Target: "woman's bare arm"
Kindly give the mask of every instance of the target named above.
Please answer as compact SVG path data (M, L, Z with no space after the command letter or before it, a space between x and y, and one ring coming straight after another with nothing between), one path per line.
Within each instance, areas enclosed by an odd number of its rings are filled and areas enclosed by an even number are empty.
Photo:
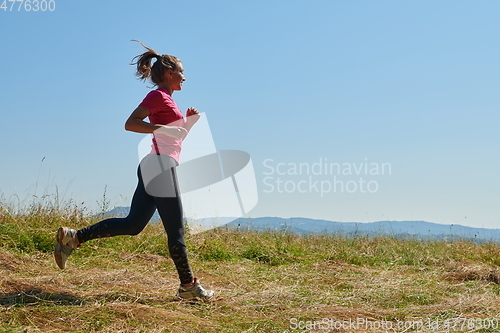
M125 130L140 133L148 133L163 134L180 139L182 139L187 135L187 131L185 128L178 126L172 126L152 124L143 120L150 115L150 110L142 106L138 106L132 113L129 117L125 123Z

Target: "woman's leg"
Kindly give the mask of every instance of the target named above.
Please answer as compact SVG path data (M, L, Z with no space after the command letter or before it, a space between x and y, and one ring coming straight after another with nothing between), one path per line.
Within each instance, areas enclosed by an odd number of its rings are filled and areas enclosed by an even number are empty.
M181 284L177 293L178 297L186 299L200 298L205 300L209 300L213 298L214 294L213 290L208 290L202 287L197 278L194 278L189 264L187 251L184 239L184 227L183 214L180 194L175 167L169 169L162 173L162 180L169 184L176 194L175 197L155 197L155 202L161 217L168 236L168 241L170 253L177 269Z
M117 235L135 235L142 231L147 224L154 213L156 207L155 206L154 198L146 193L139 170L138 175L139 181L133 197L130 212L126 218L113 218L107 219L77 231L69 228L60 227L56 235L56 246L54 252L55 261L60 268L64 270L67 259L76 248L82 243L95 238L116 236Z
M161 182L175 191L175 197L154 197L155 203L163 223L168 239L168 244L170 253L178 272L181 284L191 284L194 280L193 274L189 264L187 250L184 238L184 226L182 204L175 170L175 166L163 171Z
M138 184L132 199L130 211L127 217L123 218L109 218L92 225L84 228L77 231L77 236L80 243L82 243L95 238L108 237L120 235L136 235L144 229L154 213L156 208L154 198L146 193L139 167L138 174Z
M165 229L167 234L169 251L172 259L177 269L181 283L182 284L190 284L193 280L193 274L189 264L187 250L184 238L184 229L182 215L182 211L177 201L177 198L154 198Z

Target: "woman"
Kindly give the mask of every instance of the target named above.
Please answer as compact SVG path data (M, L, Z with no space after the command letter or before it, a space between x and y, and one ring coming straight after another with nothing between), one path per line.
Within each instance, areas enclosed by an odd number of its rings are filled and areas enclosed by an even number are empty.
M72 251L88 240L103 237L110 237L120 235L136 235L143 230L157 208L168 237L169 251L179 274L180 286L177 295L183 299L199 298L207 300L213 297L214 292L203 288L194 276L190 267L184 237L183 214L175 167L179 164L179 159L182 141L200 116L196 109L190 107L186 112L186 118L182 115L172 97L174 91L180 91L185 80L182 63L178 58L170 55L160 55L154 50L139 42L147 51L133 59L137 69L135 75L142 80L150 79L157 89L149 92L142 102L132 113L125 123L125 130L141 133L153 133L152 151L141 162L138 168L138 184L132 199L129 215L124 218L110 218L79 230L62 227L58 230L56 237L57 242L54 254L58 266L64 270L66 261ZM149 117L149 123L143 120Z

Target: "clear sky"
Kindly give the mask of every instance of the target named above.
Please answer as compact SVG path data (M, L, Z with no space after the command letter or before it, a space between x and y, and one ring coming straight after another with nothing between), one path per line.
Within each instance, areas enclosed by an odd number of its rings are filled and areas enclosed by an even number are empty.
M137 146L143 135L124 131L124 121L149 91L148 85L135 79L130 60L144 50L130 39L137 39L161 53L180 57L188 80L174 98L183 112L191 105L207 115L217 149L241 150L251 154L260 200L249 216L305 217L341 221L416 220L500 229L499 125L500 31L500 2L494 1L173 1L84 1L52 0L53 11L28 11L25 3L8 1L0 11L1 44L0 79L1 108L0 191L5 201L28 201L33 195L58 194L61 200L73 200L95 211L105 189L111 206L128 206L136 184Z

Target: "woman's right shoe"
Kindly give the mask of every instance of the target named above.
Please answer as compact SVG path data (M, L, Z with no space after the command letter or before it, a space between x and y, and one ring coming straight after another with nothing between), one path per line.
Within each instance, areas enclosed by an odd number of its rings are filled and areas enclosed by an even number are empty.
M214 291L205 289L202 287L198 279L199 278L194 278L194 285L190 287L187 288L180 285L177 295L181 298L186 299L197 299L195 298L201 299L206 301L212 299L214 295Z
M72 229L64 227L60 227L57 232L56 237L56 241L57 241L54 252L55 261L60 269L64 269L66 262L68 258L75 249L80 245L77 236L77 230Z

